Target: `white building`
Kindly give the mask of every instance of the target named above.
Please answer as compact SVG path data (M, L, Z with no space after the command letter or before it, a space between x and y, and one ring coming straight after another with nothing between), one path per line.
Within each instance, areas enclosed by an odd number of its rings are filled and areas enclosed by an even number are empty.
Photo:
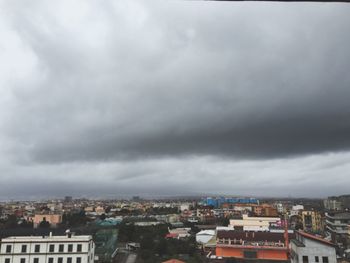
M238 230L240 229L244 231L269 231L271 225L280 224L281 220L279 217L250 217L247 215L243 215L243 219L232 219L231 218L229 227L236 229L234 230Z
M300 231L296 232L296 239L291 240L291 263L337 263L335 245L332 243L322 238Z
M209 242L212 238L216 236L216 231L214 230L202 230L196 234L196 242L200 244L205 244Z
M303 211L304 210L304 206L302 205L296 205L292 206L292 208L290 212L290 216L295 216L300 214L302 210Z
M304 206L302 205L294 205L293 207L292 205L292 210L299 211L304 210Z
M76 236L70 233L65 236L31 236L11 237L5 238L1 240L0 255L0 263L94 263L94 254L95 246L91 236Z

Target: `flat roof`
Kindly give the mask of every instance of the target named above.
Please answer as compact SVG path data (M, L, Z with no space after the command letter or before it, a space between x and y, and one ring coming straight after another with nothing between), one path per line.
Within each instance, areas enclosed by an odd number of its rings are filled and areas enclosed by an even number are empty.
M87 241L92 240L92 236L88 235L73 235L70 237L66 236L13 236L5 238L4 238L0 241L3 243L11 243L32 242L66 242L73 241L71 242L82 241Z

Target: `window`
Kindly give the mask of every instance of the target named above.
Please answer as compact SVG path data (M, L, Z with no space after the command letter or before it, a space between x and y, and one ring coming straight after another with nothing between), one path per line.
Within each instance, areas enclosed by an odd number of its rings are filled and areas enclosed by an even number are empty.
M49 247L49 252L54 252L54 247L55 247L52 243ZM50 262L49 261L49 263L50 263Z
M5 261L5 263L10 263L11 259L10 261L10 258L6 258Z
M11 253L12 247L11 245L7 245L6 248L6 253Z
M328 257L324 257L326 256L322 257L322 259L323 263L328 263L329 262Z
M68 257L67 259L67 263L72 263L72 257Z
M82 250L82 244L78 244L77 247L77 252L81 252Z
M50 257L49 259L48 257L48 263L53 263L54 262L54 258Z
M76 259L76 263L81 263L81 257L77 257Z
M35 245L35 253L39 253L40 251L40 245Z
M20 261L20 263L25 263L26 259L25 258L21 258Z
M61 244L59 246L59 252L63 252L64 250L64 246L65 245Z
M34 258L33 261L33 263L39 263L39 258Z
M244 258L257 258L257 252L255 251L244 251Z
M26 253L27 249L27 245L22 245L21 250L22 253Z
M308 263L309 261L308 256L303 256L302 259L303 259L303 263Z
M73 250L73 244L68 244L68 252L72 252Z
M63 258L61 257L59 257L57 262L59 263L63 263Z
M319 262L319 257L317 256L315 256L315 262Z

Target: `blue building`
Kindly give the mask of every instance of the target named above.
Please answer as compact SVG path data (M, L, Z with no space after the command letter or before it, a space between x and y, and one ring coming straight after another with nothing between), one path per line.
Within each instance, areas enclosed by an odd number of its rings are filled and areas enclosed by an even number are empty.
M234 204L259 204L259 203L258 199L254 198L237 198L213 197L207 197L207 198L203 200L203 203L208 206L214 206L212 207L217 208L221 207L221 205L225 203Z

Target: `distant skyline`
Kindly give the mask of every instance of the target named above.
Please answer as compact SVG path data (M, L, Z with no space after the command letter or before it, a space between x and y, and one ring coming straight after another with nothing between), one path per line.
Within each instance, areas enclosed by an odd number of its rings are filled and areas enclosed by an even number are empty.
M26 5L17 0L0 1L0 200L55 197L69 195L79 197L196 195L204 193L253 196L324 197L349 193L350 173L350 50L350 5L345 3L293 3L251 2L130 0L120 1L67 1L51 2L39 0Z

